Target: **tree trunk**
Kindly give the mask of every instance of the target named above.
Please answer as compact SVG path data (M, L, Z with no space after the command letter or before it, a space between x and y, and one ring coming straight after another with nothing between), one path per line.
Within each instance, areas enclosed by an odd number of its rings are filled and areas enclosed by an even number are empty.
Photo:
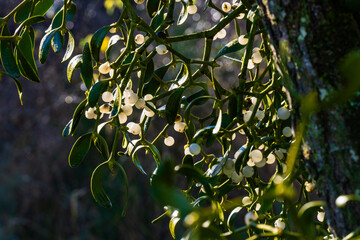
M313 0L258 0L269 36L274 55L278 68L283 75L287 75L290 80L287 84L292 98L295 112L297 112L299 96L303 96L313 91L318 92L319 102L347 84L346 80L339 72L339 66L344 56L355 49L359 49L360 41L360 33L356 15L348 11L349 7L359 8L359 4L351 1ZM319 176L317 180L318 194L320 198L327 202L326 213L328 224L336 236L344 236L359 226L360 218L360 209L357 202L353 202L340 209L335 204L336 198L342 194L354 194L360 185L359 164L360 139L357 135L360 129L358 122L360 116L359 97L343 104L335 104L312 115L303 139L310 148L310 156L306 156L316 167Z

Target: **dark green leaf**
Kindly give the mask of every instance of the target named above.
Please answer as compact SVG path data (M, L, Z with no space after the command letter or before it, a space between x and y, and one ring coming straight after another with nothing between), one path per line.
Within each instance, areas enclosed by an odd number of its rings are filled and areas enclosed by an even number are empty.
M92 37L90 43L91 53L96 62L99 62L100 60L100 52L101 46L105 37L111 28L110 26L106 26L97 30Z
M39 50L39 60L41 64L45 63L46 59L47 59L50 47L51 41L54 36L58 31L54 30L52 31L51 31L46 34L45 34L40 43Z
M200 97L207 96L209 95L208 92L202 89L201 91L200 89L200 91L193 94L186 98L186 101L189 103L195 99L199 98ZM192 104L195 105L200 105L204 104L207 100L207 97L206 99L202 99L198 101L196 101Z
M166 104L166 117L167 121L169 124L173 124L176 119L177 115L178 112L180 108L181 100L184 89L185 88L178 88L170 95Z
M132 160L135 165L140 171L141 172L146 175L147 174L143 168L140 162L139 161L138 156L136 152L137 152L136 148L134 152L132 155Z
M4 40L0 41L0 56L2 64L7 72L12 76L16 78L20 77L20 73L18 68L17 65L16 60L13 53L13 46L11 41L9 40ZM1 35L4 36L11 36L6 23L6 25L3 27Z
M100 97L103 92L105 92L109 85L109 81L98 81L91 87L88 98L88 102L90 107L95 107L98 102Z
M71 56L72 55L75 48L75 40L71 32L70 31L66 31L68 32L68 41L66 51L62 60L62 62L64 62L68 60Z
M103 158L105 161L109 159L109 150L108 145L106 141L101 135L97 135L94 140L94 144L95 146L101 154Z
M72 168L76 167L80 165L84 159L90 148L91 147L92 133L87 133L78 138L76 142L74 144L70 152L69 157L69 164Z
M85 111L85 108L87 101L86 99L79 104L74 112L73 117L70 121L66 126L63 131L63 136L67 137L65 136L73 135L79 123L82 116Z
M102 183L102 175L108 164L108 162L103 162L102 164L98 165L94 171L93 172L91 177L91 181L90 185L92 194L97 203L106 208L111 208L112 204L109 198L105 192Z
M67 67L67 78L70 83L72 82L72 78L74 70L78 68L80 68L82 61L82 54L80 54L75 56L70 60L70 61Z
M195 142L199 141L197 140L199 139L207 137L210 135L213 135L212 132L215 127L214 125L210 125L212 126L208 126L198 130L194 136L192 141Z
M238 41L238 39L234 39L234 40L228 43L223 47L220 50L217 54L214 59L217 59L222 56L226 54L238 51L245 47L247 45L241 45Z
M150 18L154 18L153 17L156 13L158 11L159 7L161 1L159 0L147 0L146 5L147 12L150 17Z
M23 21L28 18L29 15L32 7L32 1L27 1L27 2L23 4L23 5L19 7L15 13L14 17L14 21L15 23L19 23Z
M183 1L181 1L182 5L182 9L179 16L177 23L177 25L182 25L187 19L189 14L188 13L187 8L187 4Z
M227 112L230 119L234 119L237 115L237 99L236 95L230 95L229 97L228 108Z
M62 134L65 138L66 137L70 135L73 121L73 120L72 118L64 128L62 132Z
M150 26L151 27L155 30L163 23L164 19L164 9L163 7L160 11L159 10L151 21Z
M115 100L113 104L113 108L110 114L110 118L112 118L116 116L117 116L121 109L121 106L122 96L120 88L118 84L116 84L117 88L116 87Z
M83 50L82 59L82 63L80 67L80 71L81 77L87 89L90 89L92 84L93 78L93 64L91 55L89 45L90 44L86 43Z
M158 150L153 144L149 143L147 144L149 145L141 145L135 148L136 149L132 152L132 156L133 162L138 168L142 173L146 174L146 173L142 167L140 163L138 158L137 153L139 150L144 148L150 150L150 151L152 154L157 165L159 166L160 164L160 154Z
M22 22L17 28L14 33L14 35L17 35L23 27L31 25L37 23L44 21L45 21L45 17L41 16L33 16L29 18Z
M52 22L48 29L45 31L50 31L53 29L55 29L61 26L63 18L63 8L60 9L53 18ZM76 12L76 6L72 1L70 5L68 5L68 9L66 13L66 22L70 21L74 16Z
M26 78L32 81L36 82L40 82L36 65L34 57L34 34L33 30L30 26L27 30L22 33L21 37L22 37L20 41L18 43L16 49L16 55L18 63L20 66L21 74Z
M46 12L50 9L54 2L54 0L40 0L35 6L33 14L34 16L37 15L41 15L41 16L45 15Z
M145 79L145 83L143 90L143 95L150 94L155 95L159 88L161 84L160 83L153 75L147 83L147 79ZM159 79L163 79L170 65L166 65L157 69L152 73L155 74Z
M182 161L183 166L184 165L188 165L193 166L194 162L193 157L190 155L185 155Z
M63 46L64 42L64 37L61 33L60 31L56 31L56 32L53 37L51 41L51 45L54 52L56 53L60 52Z

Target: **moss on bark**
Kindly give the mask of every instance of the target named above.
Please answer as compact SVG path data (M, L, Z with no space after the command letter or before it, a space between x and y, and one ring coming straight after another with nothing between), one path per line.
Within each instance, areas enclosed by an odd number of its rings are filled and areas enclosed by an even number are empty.
M335 93L343 86L347 84L346 79L341 77L338 68L341 61L346 54L360 47L360 37L359 28L356 21L351 13L347 12L345 5L339 1L323 0L301 0L297 1L283 0L258 0L263 12L264 18L274 52L274 58L279 66L286 66L286 72L281 72L291 78L290 91L295 99L294 108L298 108L297 94L304 95L314 90L318 92L320 101L330 95ZM360 151L359 139L356 134L360 131L360 125L357 120L360 116L360 105L358 99L352 100L352 106L348 100L346 104L338 105L334 102L330 102L327 107L311 117L304 139L308 142L312 153L309 159L317 166L320 177L317 182L320 197L328 203L327 214L328 222L338 236L343 236L355 229L360 221L360 209L358 204L351 204L351 208L338 209L335 205L335 200L339 194L353 194L360 185L360 180L358 158ZM287 58L281 57L285 42Z

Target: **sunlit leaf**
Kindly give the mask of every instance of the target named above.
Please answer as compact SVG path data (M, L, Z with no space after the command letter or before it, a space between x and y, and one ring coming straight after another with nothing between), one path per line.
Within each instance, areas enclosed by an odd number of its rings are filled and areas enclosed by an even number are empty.
M238 51L245 47L247 45L241 45L238 41L238 39L234 39L234 40L228 43L223 47L220 50L217 54L214 59L217 59L222 56L226 54Z
M100 50L104 39L111 28L110 26L106 26L101 28L95 32L91 39L90 44L91 53L96 62L99 62L100 60Z

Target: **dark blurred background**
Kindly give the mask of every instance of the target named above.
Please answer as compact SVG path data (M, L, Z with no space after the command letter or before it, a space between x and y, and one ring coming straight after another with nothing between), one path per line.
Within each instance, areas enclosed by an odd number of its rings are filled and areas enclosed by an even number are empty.
M125 218L120 217L120 203L123 198L123 188L116 178L105 188L113 202L113 209L102 209L92 198L89 185L91 173L101 161L101 156L95 150L91 151L83 164L76 169L70 169L67 158L72 145L78 136L65 138L60 133L70 119L77 105L84 97L84 93L81 89L81 81L77 73L72 85L66 79L66 64L60 64L64 50L59 54L54 54L50 49L50 55L45 65L37 64L41 80L40 84L30 82L22 78L24 106L20 104L15 86L11 79L3 77L0 81L0 239L6 240L21 239L129 239L137 240L148 239L171 239L168 227L168 219L152 224L152 220L162 214L163 210L155 204L149 193L149 176L142 175L129 159L123 163L129 179L129 202ZM104 0L77 0L77 14L68 26L75 36L77 45L91 33L95 32L98 28L116 21L120 11L116 6L108 10L104 6ZM221 14L208 10L208 14L197 14L190 16L186 24L170 31L171 35L201 31L209 28L221 19ZM234 65L227 59L223 59L221 63L224 66L220 81L226 88L235 81L241 64ZM157 146L164 157L172 158L177 163L181 162L185 140L183 136L173 148L165 147L162 141ZM185 56L201 58L202 51L196 51L203 48L203 40L189 42L184 45L175 44L175 48L181 48ZM51 21L52 14L61 8L63 1L55 0L54 6L47 15L46 22L36 25L37 45ZM0 0L0 16L4 16L21 1ZM215 42L215 50L211 54L216 54L223 44L235 38L235 34L232 30L226 38ZM77 133L83 133L91 129L92 121L83 118ZM150 157L142 159L145 169L149 172L155 169L153 161ZM165 124L161 123L151 126L155 133L160 131ZM145 16L145 4L136 6L140 15ZM170 60L164 58L154 62L159 67ZM243 144L244 139L237 141L234 151ZM108 7L119 1L106 0ZM14 31L17 25L11 24L10 31ZM82 48L78 47L73 55L78 54ZM176 9L176 17L180 9L180 3ZM170 134L180 137L172 129ZM199 12L202 3L198 2ZM109 132L109 139L113 138ZM35 52L37 60L37 48Z

